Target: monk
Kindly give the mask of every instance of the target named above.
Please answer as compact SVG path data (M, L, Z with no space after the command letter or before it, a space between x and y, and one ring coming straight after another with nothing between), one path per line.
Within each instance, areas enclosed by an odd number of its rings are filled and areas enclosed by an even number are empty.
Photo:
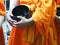
M0 0L0 45L5 45L4 36L2 24L4 21L5 13L5 9L4 0Z
M10 37L8 45L57 45L57 35L55 27L54 20L56 16L56 4L55 0L14 0L13 5L12 3L12 8L10 8L10 10L7 15L8 19L7 17L8 22L12 25L12 30L10 34ZM18 5L25 5L29 7L29 8L33 13L31 18L27 19L21 16L18 16L16 17L21 19L18 23L17 21L12 19L12 18L10 17L14 15L11 13L13 8Z
M57 44L60 45L60 17L59 19L58 15L56 15L55 22L56 29L57 33ZM60 8L60 0L56 0L57 8L59 8ZM60 15L59 14L59 16L60 16ZM60 10L60 9L59 9L59 10Z

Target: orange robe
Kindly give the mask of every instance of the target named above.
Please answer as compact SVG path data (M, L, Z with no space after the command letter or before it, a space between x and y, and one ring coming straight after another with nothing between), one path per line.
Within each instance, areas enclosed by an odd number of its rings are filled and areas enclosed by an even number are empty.
M58 6L59 4L60 6L60 0L55 0Z
M55 24L57 31L57 44L60 45L60 19L55 18L57 19L55 19ZM60 0L56 0L57 7L59 7L60 9Z
M28 6L29 8L30 10L31 8L32 13L33 11L32 17L34 21L34 24L22 29L13 27L12 26L12 30L10 35L9 44L7 45L57 45L57 38L56 34L57 36L55 27L54 23L54 21L56 14L56 5L55 0L20 0L20 2L19 0L20 4L24 4Z
M0 0L0 15L5 16L5 10L4 1L2 0ZM1 26L0 31L0 45L5 45L4 39L3 28Z

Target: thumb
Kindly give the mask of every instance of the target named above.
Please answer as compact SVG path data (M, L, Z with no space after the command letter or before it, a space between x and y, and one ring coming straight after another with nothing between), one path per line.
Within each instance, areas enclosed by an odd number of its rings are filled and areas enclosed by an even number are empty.
M21 16L17 16L17 18L23 19L25 18Z

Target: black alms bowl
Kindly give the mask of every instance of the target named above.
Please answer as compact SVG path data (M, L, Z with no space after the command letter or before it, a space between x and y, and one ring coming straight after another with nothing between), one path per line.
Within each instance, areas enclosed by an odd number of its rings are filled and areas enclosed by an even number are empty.
M17 21L21 20L16 17L18 16L22 16L26 18L30 18L32 16L29 16L31 11L29 9L26 5L18 5L20 6L16 6L12 11L13 17L10 17L13 19Z

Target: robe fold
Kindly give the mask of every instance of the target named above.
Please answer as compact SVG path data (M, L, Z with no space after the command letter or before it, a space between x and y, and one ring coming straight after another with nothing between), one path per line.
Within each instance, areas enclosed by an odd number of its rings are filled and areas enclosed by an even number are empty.
M2 0L0 0L0 15L5 16L5 8L4 1ZM0 27L0 45L5 45L4 36L3 29L4 28Z

